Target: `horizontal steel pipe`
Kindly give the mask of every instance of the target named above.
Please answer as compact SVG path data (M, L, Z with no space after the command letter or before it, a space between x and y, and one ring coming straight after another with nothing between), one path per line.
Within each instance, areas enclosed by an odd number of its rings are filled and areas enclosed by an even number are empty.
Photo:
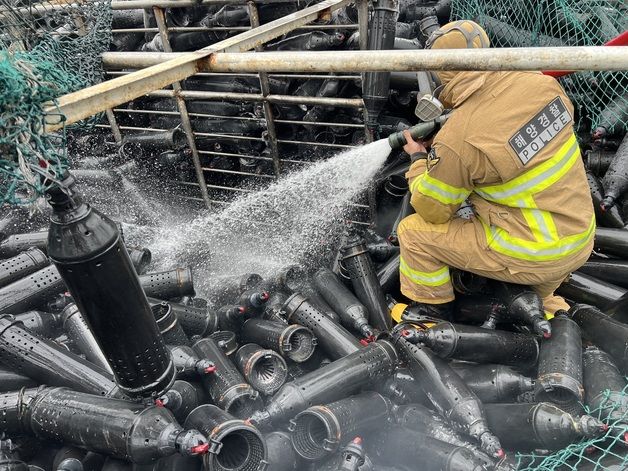
M183 8L209 5L238 4L246 4L248 0L140 0L128 0L126 1L117 1L111 2L110 6L112 10L127 10L156 8ZM44 15L48 15L54 11L71 9L78 10L82 7L81 2L69 0L70 1L49 2L45 2L30 4L29 6L10 10L4 8L0 8L0 17L5 12L31 16ZM272 0L272 3L289 3L294 0ZM254 3L271 3L264 0L259 0Z
M265 97L260 94L235 93L189 90L182 90L176 93L185 99L197 99L221 101L230 100L249 102L260 102L265 100L271 103L277 104L316 105L327 106L350 107L360 108L364 106L362 99L317 97L278 95L270 94ZM175 97L175 92L171 90L156 90L148 93L149 96L158 97Z
M49 107L50 111L55 113L55 118L50 115L45 124L45 131L53 131L97 113L117 106L146 94L152 90L156 90L185 79L199 72L199 61L217 51L241 52L253 49L258 46L281 36L299 27L319 19L348 4L351 0L324 0L316 4L299 11L228 38L199 51L191 52L167 62L111 80L59 97L57 102Z
M253 53L224 53L214 54L198 61L199 71L219 72L369 72L439 70L557 70L628 70L628 47L620 46L609 48L600 46L588 47L502 48L449 50L445 49L431 50L343 51L284 51ZM103 53L104 68L146 67L182 57L185 53L116 52Z

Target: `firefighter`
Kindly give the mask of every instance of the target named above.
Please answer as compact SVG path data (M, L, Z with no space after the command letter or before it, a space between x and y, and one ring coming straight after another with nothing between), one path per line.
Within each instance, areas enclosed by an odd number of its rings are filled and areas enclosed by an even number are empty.
M440 71L435 74L440 81L439 95L423 97L453 112L433 140L429 153L423 143L414 141L407 131L405 149L413 161L407 175L415 213L401 221L398 231L401 252L400 273L402 293L414 301L409 308L413 314L450 318L454 296L449 267L454 267L494 279L531 286L542 297L547 315L569 306L553 292L571 272L584 264L592 251L595 226L593 207L583 164L573 128L574 108L556 79L537 72L494 72ZM432 34L426 46L434 49L489 48L489 40L484 30L473 21L463 20L447 24ZM471 218L457 217L457 211L465 201L474 209Z

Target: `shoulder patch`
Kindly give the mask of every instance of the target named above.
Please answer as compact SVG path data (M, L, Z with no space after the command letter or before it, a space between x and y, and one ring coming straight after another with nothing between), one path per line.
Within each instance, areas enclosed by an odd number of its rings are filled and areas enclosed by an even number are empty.
M440 159L436 154L434 147L432 147L429 152L427 158L427 169L428 171L432 169L440 160Z
M572 117L566 107L563 101L560 97L556 97L521 128L510 138L508 142L524 166L539 152L563 129L572 121Z

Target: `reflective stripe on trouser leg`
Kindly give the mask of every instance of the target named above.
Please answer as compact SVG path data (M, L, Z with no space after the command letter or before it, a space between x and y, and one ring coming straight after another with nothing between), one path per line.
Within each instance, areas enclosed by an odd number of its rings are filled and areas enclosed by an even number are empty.
M400 276L401 292L410 299L419 302L438 304L452 301L454 297L448 266L441 262L426 250L422 250L420 239L422 235L429 238L429 230L419 232L403 230L403 222L399 230L400 255ZM438 228L445 225L433 225ZM442 233L442 229L436 231Z

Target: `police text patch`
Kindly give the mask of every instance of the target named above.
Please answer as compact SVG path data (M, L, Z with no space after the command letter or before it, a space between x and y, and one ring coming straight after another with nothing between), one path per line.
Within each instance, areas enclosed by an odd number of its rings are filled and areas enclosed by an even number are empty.
M540 151L563 129L573 120L564 103L560 97L556 97L520 129L509 139L509 144L515 152L524 166Z

